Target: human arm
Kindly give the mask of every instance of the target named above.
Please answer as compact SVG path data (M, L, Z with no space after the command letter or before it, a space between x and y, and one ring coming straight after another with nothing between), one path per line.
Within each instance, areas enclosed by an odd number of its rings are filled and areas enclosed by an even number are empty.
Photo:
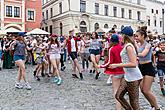
M114 59L115 55L113 53L112 49L111 47L108 51L108 61L106 63L99 66L101 68L106 68L107 67L114 62Z
M126 68L135 68L137 65L137 58L134 51L133 47L129 46L126 48L126 50L128 55L129 61L129 63L122 63L116 64L112 64L108 67L113 68L123 67Z
M138 57L145 57L147 55L151 48L151 45L149 44L147 44L144 50L140 53L138 53Z

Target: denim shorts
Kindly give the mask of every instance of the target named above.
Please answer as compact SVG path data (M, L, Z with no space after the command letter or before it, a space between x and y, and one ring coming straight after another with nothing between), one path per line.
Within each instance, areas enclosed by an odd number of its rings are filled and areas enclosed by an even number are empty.
M2 51L0 49L0 60L2 57Z
M158 71L158 76L160 77L164 77L165 73L165 68L159 68Z
M14 55L14 59L13 57L14 61L21 60L25 60L25 56L23 55Z
M94 50L95 49L90 49L90 54L92 54L96 56L96 55L100 55L101 54L101 50L100 49Z

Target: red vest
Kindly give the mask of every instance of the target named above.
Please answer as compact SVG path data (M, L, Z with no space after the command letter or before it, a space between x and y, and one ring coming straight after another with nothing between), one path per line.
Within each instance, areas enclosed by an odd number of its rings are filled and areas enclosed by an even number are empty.
M104 64L99 66L102 68L105 68L105 73L108 74L124 74L124 71L122 67L113 69L109 68L108 68L110 64L113 64L118 63L116 64L123 62L121 60L120 53L122 50L122 45L121 47L119 43L118 45L112 47L108 49L108 61Z
M72 50L71 43L71 38L69 38L68 40L67 38L68 51L69 56L71 53L71 48ZM77 41L80 39L76 37L73 38L75 41L76 52L78 52L78 46Z

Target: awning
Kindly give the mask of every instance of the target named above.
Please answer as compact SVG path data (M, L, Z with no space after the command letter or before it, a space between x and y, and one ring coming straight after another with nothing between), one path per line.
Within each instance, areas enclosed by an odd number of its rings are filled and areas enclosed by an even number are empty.
M35 29L31 31L26 33L26 35L50 35L50 33L45 31L38 28Z
M6 28L5 33L12 33L21 32L21 31L15 28L12 27L7 29Z

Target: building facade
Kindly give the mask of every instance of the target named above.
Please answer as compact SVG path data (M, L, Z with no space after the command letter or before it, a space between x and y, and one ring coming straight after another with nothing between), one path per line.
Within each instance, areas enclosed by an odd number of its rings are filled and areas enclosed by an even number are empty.
M13 28L20 31L26 32L30 31L35 28L40 28L42 17L42 1L40 0L0 0L0 26L2 31L4 31L10 28Z
M70 30L74 29L78 32L92 32L98 29L99 28L110 28L114 27L118 30L119 30L124 26L128 25L132 26L135 30L139 25L146 25L146 8L144 4L145 4L145 0L43 0L42 11L42 18L43 16L42 23L42 29L50 32L51 33L55 33L59 35L66 35L68 34Z
M160 34L164 33L164 26L165 28L164 21L165 20L164 15L165 3L155 0L146 0L146 16L147 20L146 18L148 29L149 30L153 32L158 32Z

